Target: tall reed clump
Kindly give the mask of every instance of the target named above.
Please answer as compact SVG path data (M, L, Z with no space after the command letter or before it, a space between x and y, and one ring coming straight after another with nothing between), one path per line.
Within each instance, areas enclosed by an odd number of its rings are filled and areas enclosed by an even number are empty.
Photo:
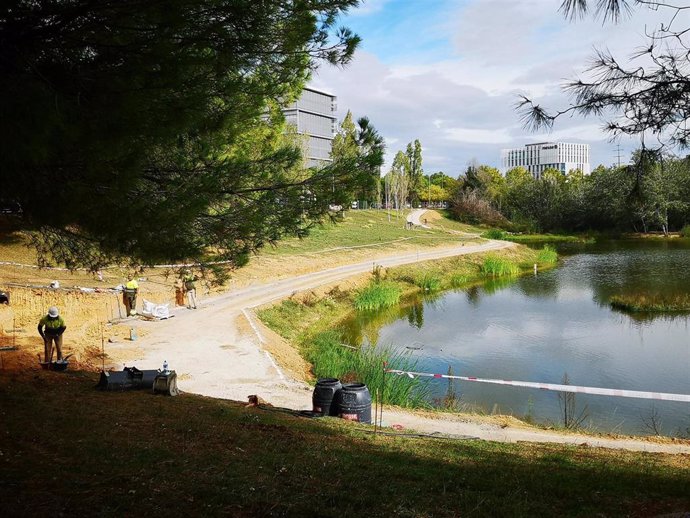
M469 281L469 277L466 275L458 273L455 273L451 275L449 282L452 288L459 288L465 284Z
M441 278L435 275L429 273L425 273L424 275L415 279L415 284L419 287L426 292L432 292L440 290L442 287L442 282Z
M333 377L345 382L355 381L365 383L374 399L377 392L381 395L384 403L406 407L414 407L427 406L428 389L426 380L383 373L384 362L389 369L408 370L415 370L416 363L408 354L397 352L390 348L375 348L357 349L344 346L341 342L341 336L335 331L326 331L315 336L307 350L307 359L312 363L314 372L317 378Z
M486 257L480 266L480 270L483 275L489 277L497 277L515 275L519 274L520 270L519 266L507 259L491 255Z
M357 310L362 311L370 311L393 306L399 303L401 295L401 290L399 286L391 282L382 281L380 282L375 282L364 288L357 293L354 299L354 305Z
M537 262L541 264L555 264L558 260L558 255L556 251L553 247L549 245L545 245L539 252L537 256Z

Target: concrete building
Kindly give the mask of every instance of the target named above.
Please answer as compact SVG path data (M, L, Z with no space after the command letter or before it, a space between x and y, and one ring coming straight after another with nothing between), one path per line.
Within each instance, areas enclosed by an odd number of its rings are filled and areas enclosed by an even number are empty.
M337 107L336 96L308 87L303 90L301 97L283 110L287 122L296 126L298 134L307 136L307 167L319 167L331 162L330 155L333 140L337 127L337 120L335 113Z
M521 166L528 170L536 178L540 178L543 171L549 168L555 169L565 174L572 170L579 169L585 174L590 174L589 151L589 145L583 144L556 142L542 142L526 145L522 148L506 149L501 150L501 169L503 173L515 167Z

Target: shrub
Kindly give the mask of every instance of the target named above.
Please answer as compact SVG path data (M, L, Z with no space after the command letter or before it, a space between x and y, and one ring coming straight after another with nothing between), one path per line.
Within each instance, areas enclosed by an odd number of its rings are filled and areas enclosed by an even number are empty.
M685 224L680 231L680 235L683 237L690 238L690 224Z
M481 234L481 237L488 239L500 240L504 240L506 238L506 234L503 230L493 228Z

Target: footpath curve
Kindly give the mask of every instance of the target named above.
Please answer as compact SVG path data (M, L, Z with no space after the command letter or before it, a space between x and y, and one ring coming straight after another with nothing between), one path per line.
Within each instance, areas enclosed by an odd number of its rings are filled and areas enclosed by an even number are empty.
M506 248L515 245L502 241L489 241L479 244L460 245L428 251L402 254L328 269L277 281L258 284L202 300L198 310L181 309L175 312L175 318L156 322L137 321L137 326L146 332L133 344L116 343L108 345L107 353L114 359L115 365L122 364L122 358L142 369L160 368L165 360L178 374L178 384L183 391L213 397L243 401L254 393L273 405L299 410L311 408L312 387L304 382L292 379L281 371L267 351L263 349L262 325L253 317L252 308L287 297L296 292L312 289L372 270L373 264L388 267ZM690 454L690 446L686 444L662 444L636 439L614 439L572 434L563 434L541 430L470 421L467 416L447 416L424 417L411 412L385 409L384 425L397 425L424 433L438 433L506 442L558 442L642 451Z

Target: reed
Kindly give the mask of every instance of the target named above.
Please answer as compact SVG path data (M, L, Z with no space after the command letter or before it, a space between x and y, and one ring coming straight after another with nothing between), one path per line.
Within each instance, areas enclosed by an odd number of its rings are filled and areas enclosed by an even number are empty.
M664 294L656 293L650 294L615 295L610 298L610 306L614 309L630 312L656 312L660 313L669 312L690 312L690 294L686 293Z
M422 289L423 291L428 292L432 292L440 290L442 287L442 281L440 276L435 275L428 273L424 273L423 275L415 279L415 285Z
M558 260L558 254L552 246L548 245L544 245L544 246L538 253L537 258L537 262L541 264L555 264Z
M345 382L361 382L366 384L371 394L381 393L383 403L407 407L415 407L428 406L427 400L428 390L425 380L383 373L384 364L392 369L415 370L416 363L408 353L400 353L390 347L376 348L372 347L362 348L351 348L343 345L341 335L335 331L325 331L315 336L306 350L307 359L313 364L313 371L317 378L333 377Z
M452 288L458 288L468 283L470 279L468 275L457 273L455 273L450 276L449 283Z
M520 269L518 265L504 258L493 255L488 255L480 266L481 274L487 277L513 276L520 273Z
M396 305L399 302L402 292L399 286L391 282L384 281L373 283L362 289L355 295L354 302L355 308L360 311L371 311Z

